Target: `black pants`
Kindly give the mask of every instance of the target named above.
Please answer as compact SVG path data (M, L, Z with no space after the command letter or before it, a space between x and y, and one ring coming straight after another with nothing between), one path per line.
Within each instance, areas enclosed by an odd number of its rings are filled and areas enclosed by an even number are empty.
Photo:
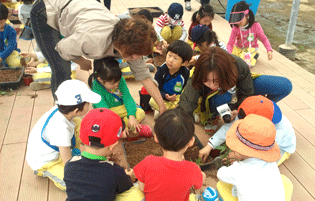
M111 2L111 0L104 0L104 3L105 7L109 8L107 9L110 10ZM100 2L102 1L98 0L96 1Z
M211 3L210 2L210 0L202 0L200 1L202 5L207 4ZM192 0L183 0L186 2L190 2Z

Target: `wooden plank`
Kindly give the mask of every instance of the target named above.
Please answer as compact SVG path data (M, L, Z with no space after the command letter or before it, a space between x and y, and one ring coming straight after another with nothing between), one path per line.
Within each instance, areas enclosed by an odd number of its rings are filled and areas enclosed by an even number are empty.
M25 159L23 171L21 179L21 183L20 187L18 200L21 201L27 201L32 200L41 201L45 201L47 200L48 192L48 185L49 179L47 178L40 177L34 174L34 171L30 168Z
M308 141L296 130L295 130L297 146L296 148L296 152L315 170L315 159L314 161L315 155L315 147Z
M66 200L67 196L66 192L61 190L55 186L53 182L50 179L49 182L49 192L48 199L46 200L51 201L62 200Z
M315 136L314 138L315 132L315 127L307 122L306 120L293 110L289 107L283 102L281 102L281 101L277 103L281 109L282 113L289 119L293 127L306 139L314 146L315 146Z
M289 178L291 181L293 185L292 201L299 201L304 200L311 201L315 201L314 197L312 197L308 191L307 192L303 185L297 179L284 165L280 165L279 169L281 174L282 174Z
M284 162L284 164L288 169L304 187L313 198L315 197L315 171L310 165L305 162L299 154L293 154L288 160Z
M315 111L311 109L302 109L300 110L295 110L297 113L312 125L315 125ZM315 134L314 135L315 137Z
M15 98L16 98L17 91L15 91L14 90L13 95L5 95L0 97L0 129L0 151L1 153L2 145L2 144L4 140L8 125L9 120L10 120L13 107Z
M0 200L17 200L19 190L21 173L23 166L24 157L26 145L26 143L17 143L15 144L3 145L2 150L0 156L0 176L1 180L0 187Z
M285 102L291 109L296 110L305 109L309 109L309 106L308 106L300 99L291 93L292 94L290 94L282 101Z
M31 118L33 108L34 100L30 95L34 95L36 93L28 88L30 87L26 87L24 86L19 89L12 112L11 117L9 122L6 136L4 140L4 144L17 143L22 142L26 142L27 140Z
M19 196L19 200L47 200L48 192L48 180L49 179L36 176L31 168L30 168L25 160L22 176L21 180L21 184ZM31 127L30 131L41 117L48 111L50 110L53 105L53 100L50 89L45 89L47 90L42 90L35 92L38 96L35 100L33 113L31 121Z

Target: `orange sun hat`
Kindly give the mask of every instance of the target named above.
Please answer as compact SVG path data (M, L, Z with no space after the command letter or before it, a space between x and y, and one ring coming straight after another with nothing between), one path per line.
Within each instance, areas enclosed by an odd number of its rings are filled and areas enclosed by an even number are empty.
M279 147L275 141L276 133L276 129L273 123L268 119L262 116L254 114L248 114L244 119L236 121L232 126L227 133L226 138L226 143L228 147L232 150L249 157L258 158L263 160L267 162L274 162L280 159L281 156Z

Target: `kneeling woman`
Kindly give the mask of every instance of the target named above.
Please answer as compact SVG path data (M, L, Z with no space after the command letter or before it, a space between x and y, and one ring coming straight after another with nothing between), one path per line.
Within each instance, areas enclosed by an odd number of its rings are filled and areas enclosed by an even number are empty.
M196 70L188 82L182 95L178 106L182 108L188 113L192 115L197 108L203 115L202 122L206 122L218 116L217 107L226 103L230 106L231 110L237 110L238 107L246 97L253 95L261 95L266 96L272 101L277 102L287 96L292 90L292 83L287 78L283 77L267 75L259 75L251 73L248 65L241 59L223 50L219 47L211 47L209 51L203 52L195 65ZM233 96L236 87L236 96Z

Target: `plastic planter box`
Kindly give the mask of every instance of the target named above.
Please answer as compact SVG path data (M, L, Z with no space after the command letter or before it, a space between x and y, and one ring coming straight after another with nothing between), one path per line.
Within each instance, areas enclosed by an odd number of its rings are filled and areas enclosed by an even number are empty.
M157 7L135 7L133 8L128 8L130 15L132 15L137 14L139 9L146 9L150 11L153 17L158 17L163 14L164 14L164 12L161 8Z
M2 90L11 89L17 89L21 84L22 77L24 73L24 67L12 68L2 67L1 69L0 67L0 71L13 70L18 70L22 69L21 74L20 74L18 79L16 81L10 82L0 82L0 87Z

